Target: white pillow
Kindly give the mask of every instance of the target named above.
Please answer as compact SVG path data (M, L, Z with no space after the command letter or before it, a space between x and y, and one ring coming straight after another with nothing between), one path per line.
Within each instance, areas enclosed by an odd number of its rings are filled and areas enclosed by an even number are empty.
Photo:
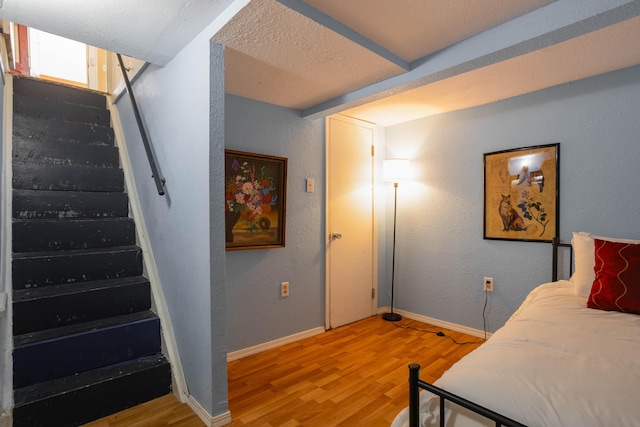
M575 268L570 280L574 285L575 295L588 298L595 278L594 268L595 264L594 251L594 241L590 233L582 232L574 232L571 242L573 248L574 264Z
M571 242L573 247L574 263L575 267L574 272L570 279L574 286L575 295L586 298L589 297L595 277L594 266L595 268L594 241L595 239L613 242L637 244L640 244L640 240L636 240L612 238L594 235L586 232L574 232Z

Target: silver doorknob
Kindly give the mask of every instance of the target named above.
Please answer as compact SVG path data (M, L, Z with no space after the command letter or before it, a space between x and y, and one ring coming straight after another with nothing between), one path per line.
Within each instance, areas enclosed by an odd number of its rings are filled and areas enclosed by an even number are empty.
M332 233L331 237L333 241L334 240L337 240L342 238L342 234L340 233Z

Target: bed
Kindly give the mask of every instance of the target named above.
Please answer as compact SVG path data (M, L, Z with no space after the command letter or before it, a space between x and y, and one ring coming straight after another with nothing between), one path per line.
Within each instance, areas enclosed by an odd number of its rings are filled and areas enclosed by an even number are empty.
M572 243L575 268L570 280L558 280L538 286L531 292L511 318L482 345L457 363L432 385L419 380L419 366L410 364L410 404L394 420L391 427L444 426L609 426L640 426L640 399L638 395L640 380L640 241L607 238L584 233L574 233ZM558 243L554 242L554 263L557 259Z

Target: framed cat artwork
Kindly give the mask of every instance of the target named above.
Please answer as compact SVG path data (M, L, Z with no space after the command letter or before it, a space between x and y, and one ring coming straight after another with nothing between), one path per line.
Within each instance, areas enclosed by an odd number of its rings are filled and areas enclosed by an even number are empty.
M559 143L499 151L484 154L484 239L515 240L524 241L549 242L559 234Z

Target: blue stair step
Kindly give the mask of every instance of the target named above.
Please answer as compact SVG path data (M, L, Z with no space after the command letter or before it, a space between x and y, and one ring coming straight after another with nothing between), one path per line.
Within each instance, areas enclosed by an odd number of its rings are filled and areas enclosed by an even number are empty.
M146 278L140 276L89 282L79 282L75 283L17 290L13 292L13 334L18 335L71 325L137 312L149 310L151 306L150 284Z
M14 254L12 263L13 273L13 290L24 289L35 287L77 282L110 279L142 275L142 252L140 248L135 246L78 250L43 252L34 252Z
M91 191L116 192L124 190L124 175L122 169L55 165L45 165L28 162L13 161L13 189L51 190L62 191Z
M99 92L68 86L37 79L21 76L15 76L13 80L13 91L19 95L38 96L45 99L96 107L105 108L105 95Z
M27 139L37 139L43 142L51 143L66 142L82 143L89 145L97 145L114 146L114 133L112 127L72 122L50 118L32 117L16 114L13 119L13 133L14 137L21 137Z
M159 319L150 310L68 326L14 336L13 365L13 373L14 389L71 375L130 360L159 353L161 348L160 327Z
M14 93L13 100L14 114L23 115L38 118L56 119L86 124L106 126L110 126L110 112L104 107L93 107L52 100L44 99L40 97L24 95Z
M62 426L69 427L78 426L165 395L171 392L171 380L170 365L164 357L156 355L99 369L68 377L60 380L47 382L21 388L14 391L13 427L41 427Z
M14 220L12 226L13 253L26 252L49 251L98 248L118 246L128 246L136 244L135 225L132 218L100 218L96 219L44 219Z
M35 139L28 139L14 135L12 155L14 161L27 162L32 162L40 164L44 164L74 166L85 166L104 168L119 168L119 155L118 148L114 146L91 145L68 142L61 142L53 143L45 142Z
M128 198L126 193L104 192L47 191L39 190L13 190L13 219L30 219L79 218L128 217Z

